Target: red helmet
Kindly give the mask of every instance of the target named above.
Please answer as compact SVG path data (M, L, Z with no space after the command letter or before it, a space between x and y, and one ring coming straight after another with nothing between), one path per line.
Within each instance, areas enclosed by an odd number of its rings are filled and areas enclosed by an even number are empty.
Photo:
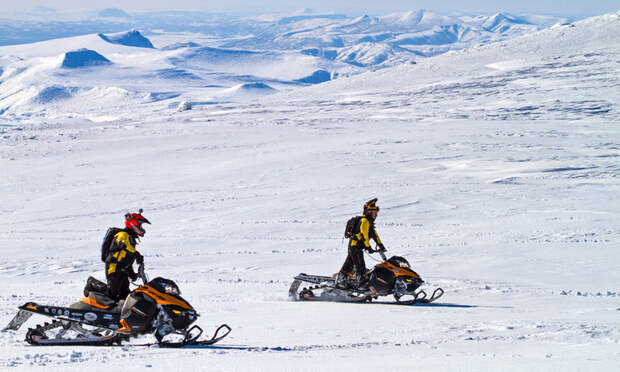
M125 224L126 228L131 230L140 237L145 236L145 231L142 227L143 223L151 224L142 214L143 210L140 208L138 213L127 213L124 218L126 219Z

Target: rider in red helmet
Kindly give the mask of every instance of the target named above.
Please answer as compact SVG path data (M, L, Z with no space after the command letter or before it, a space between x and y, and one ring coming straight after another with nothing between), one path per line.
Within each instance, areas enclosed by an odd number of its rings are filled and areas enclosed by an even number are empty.
M142 214L142 209L137 213L127 213L125 216L125 228L119 232L115 234L110 249L106 262L105 268L110 297L116 301L124 300L130 292L129 287L129 278L136 280L137 276L132 267L134 261L139 264L143 264L143 257L135 248L139 242L139 238L145 236L145 231L142 226L144 223L151 224Z

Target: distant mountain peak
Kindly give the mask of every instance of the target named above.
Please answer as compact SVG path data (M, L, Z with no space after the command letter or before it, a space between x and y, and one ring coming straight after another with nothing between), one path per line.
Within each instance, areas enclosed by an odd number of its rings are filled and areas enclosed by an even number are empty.
M410 24L417 24L421 21L423 17L426 12L424 9L419 9L415 10L411 10L406 12L399 15L398 19L401 23Z
M483 28L490 31L504 30L508 28L512 25L519 24L532 24L525 20L512 16L503 14L498 12L490 16L486 19L482 25Z
M367 15L362 15L364 16L361 16L352 20L350 23L351 24L356 24L360 23L369 22L371 19L371 17Z
M153 44L136 29L131 29L130 31L126 32L119 33L106 35L102 33L99 33L98 36L104 40L111 43L134 47L154 48Z
M120 9L116 8L107 8L99 11L97 14L99 17L108 18L120 18L127 19L131 18L127 13Z

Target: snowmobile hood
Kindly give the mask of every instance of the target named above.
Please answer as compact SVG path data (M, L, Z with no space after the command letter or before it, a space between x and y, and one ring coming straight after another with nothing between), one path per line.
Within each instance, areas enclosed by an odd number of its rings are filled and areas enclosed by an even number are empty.
M144 285L139 287L134 291L137 293L143 293L155 300L157 304L164 305L172 305L177 306L183 309L194 311L193 307L179 295L172 293L167 293L166 288L170 287L166 287L162 288L161 284L159 284L163 278L157 278ZM174 282L164 279L165 281L170 282L178 289L174 283Z
M375 266L387 269L394 273L395 276L410 276L422 280L420 276L416 272L411 269L409 264L407 260L402 257L394 256L389 259Z

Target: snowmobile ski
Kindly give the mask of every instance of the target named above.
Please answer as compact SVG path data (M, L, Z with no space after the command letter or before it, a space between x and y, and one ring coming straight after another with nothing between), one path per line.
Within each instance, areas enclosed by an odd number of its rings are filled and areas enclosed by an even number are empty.
M441 288L436 288L433 292L432 296L430 298L426 298L427 296L426 292L422 290L417 293L414 299L405 301L397 301L396 304L405 305L413 305L418 304L431 303L438 299L444 294L444 290Z
M188 332L188 336L193 329L198 329L199 333L191 338L180 342L161 342L157 344L150 344L153 345L158 345L163 348L180 348L188 346L206 346L215 344L223 339L231 332L231 328L225 324L221 324L216 330L211 339L205 340L198 340L198 339L202 333L202 329L197 326L192 327ZM222 329L225 329L225 333L221 335L218 335Z

